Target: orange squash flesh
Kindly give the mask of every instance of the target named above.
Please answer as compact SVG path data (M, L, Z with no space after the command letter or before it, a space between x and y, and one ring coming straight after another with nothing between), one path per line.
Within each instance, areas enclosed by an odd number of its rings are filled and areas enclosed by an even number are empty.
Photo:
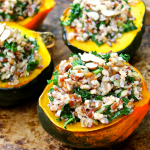
M27 28L31 30L36 30L42 23L47 15L52 9L55 5L55 1L53 0L43 0L42 6L40 8L38 14L34 15L36 16L30 17L29 17L25 19L22 21L16 22L21 25L22 25Z
M138 70L134 68L136 72L138 72L139 73L142 80L142 87L143 89L141 93L142 93L143 99L138 102L135 102L135 106L134 111L130 114L126 116L121 116L116 118L108 124L107 125L101 124L97 126L89 128L85 128L81 127L80 122L78 122L72 125L67 125L67 129L63 129L64 121L58 122L56 121L57 117L56 117L54 112L50 111L50 109L47 105L49 102L47 92L48 94L49 88L53 86L52 83L49 85L47 85L44 91L40 97L39 100L37 113L40 121L44 129L58 140L68 145L79 148L84 148L105 147L109 147L118 143L124 140L137 128L144 117L148 111L150 106L150 93L148 92L146 84ZM56 68L58 71L58 66Z

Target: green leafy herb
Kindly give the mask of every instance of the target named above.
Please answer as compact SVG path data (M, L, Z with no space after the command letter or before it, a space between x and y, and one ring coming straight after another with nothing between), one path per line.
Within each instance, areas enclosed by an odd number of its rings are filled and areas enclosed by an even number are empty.
M61 117L60 116L57 120L56 118L57 122L59 122L61 121Z
M27 38L26 34L24 34L24 38Z
M98 57L100 57L102 56L95 51L93 51L90 53Z
M83 61L81 60L74 60L71 64L74 66L81 65L85 65Z
M52 93L54 90L54 88L50 88L49 92Z
M15 5L18 7L25 8L27 6L25 5L21 2L22 1L17 0L17 3Z
M5 12L0 12L0 14L3 18L14 19L15 19L15 15L5 14Z
M112 54L109 53L102 55L101 59L102 57L102 59L106 59L107 63L108 62L111 55Z
M50 101L54 102L52 101L55 99L51 96L48 96Z
M56 69L53 73L54 78L51 80L47 80L47 82L49 85L52 81L53 83L53 85L57 85L58 87L58 76L59 74L57 70Z
M128 3L128 0L123 0L127 3Z
M79 57L80 58L81 58L79 54L71 53L70 52L70 57L73 57L75 55Z
M15 19L15 15L13 15L5 14L4 17L10 19L8 20Z
M66 25L67 26L71 25L71 24L74 20L74 19L83 17L82 16L82 8L81 8L79 3L75 3L77 4L72 5L74 4L71 4L71 13L69 17L69 20L68 20L64 22L61 20L61 25Z
M66 121L65 121L64 125L64 129L68 129L66 128L67 124L71 123L74 119L75 118L70 118Z
M39 61L37 60L33 61L32 61L28 63L27 68L28 73L30 70L32 71L36 69L39 63Z
M121 90L117 95L118 98L121 97L122 90L123 91L127 89L121 89Z
M36 6L35 9L36 15L39 11L39 10Z
M112 33L107 33L106 37L108 37L112 38L114 37L110 34ZM118 22L117 23L118 25Z
M123 31L120 33L128 32L134 30L138 29L137 28L134 23L133 21L128 20L127 23L126 22L123 26Z
M96 26L98 29L99 31L99 28L102 24L106 24L105 21L100 21L100 23L96 24Z
M127 98L122 98L122 99L124 103L124 105L123 103L124 107L126 106L129 101L129 99Z
M28 57L27 56L26 53L22 53L24 59Z
M69 124L72 125L74 123L79 121L81 119L77 118L72 118L74 117L70 118L66 121L65 121L64 125L64 129L68 129L65 127Z
M122 115L128 115L131 111L131 109L127 107L124 107L123 109L117 112L111 116L108 120L111 121L115 118Z
M7 80L9 79L5 79L0 81L3 83L9 81Z
M3 67L5 63L8 63L6 62L1 62L1 63Z
M82 89L81 89L78 87L74 89L73 93L77 93L76 94L81 96L82 100L85 101L87 99L91 99L92 97L91 93L90 92L90 91Z
M131 82L129 83L134 83L135 77L131 77L127 76L126 81Z
M92 40L93 41L97 44L96 45L100 46L104 44L101 40L101 43L99 43L95 37L97 34L92 34L94 35L90 36Z
M62 118L67 119L69 120L65 121L64 126L65 130L67 125L67 124L71 124L76 122L78 120L74 118L71 112L71 108L70 108L69 104L65 104L64 106L63 104L62 110L60 116L60 118L57 119L57 121L61 121L61 116Z
M84 11L91 12L91 10L89 9L87 9Z
M97 67L99 68L93 71L92 72L97 75L99 73L103 70L103 67Z
M115 93L114 92L110 92L105 96L112 96L110 95L115 96Z
M0 53L0 57L5 57L6 55L4 53Z
M103 95L99 96L95 96L95 100L103 100L101 99L105 96Z
M128 63L130 59L130 56L127 54L122 54L122 53L118 56L121 57Z
M110 115L111 113L111 105L106 105L103 107L107 108L106 113L106 115Z
M17 51L17 43L15 42L8 43L6 40L4 43L4 47L7 49L11 50L13 52Z
M68 70L68 75L67 77L68 79L71 73L71 70L73 70L73 67L72 67Z
M129 11L131 11L131 7L129 5Z
M140 101L132 94L130 94L129 97L129 99L133 99L132 98L137 101Z
M100 109L95 112L98 113L103 113L104 112L106 108L105 107L101 107Z

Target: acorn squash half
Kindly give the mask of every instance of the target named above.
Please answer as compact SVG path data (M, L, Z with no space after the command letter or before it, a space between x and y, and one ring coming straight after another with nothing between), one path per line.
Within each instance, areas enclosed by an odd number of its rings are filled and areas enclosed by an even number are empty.
M38 52L41 56L43 60L41 65L45 66L41 69L36 69L27 77L20 77L19 80L19 84L15 85L10 85L9 86L8 81L3 83L0 81L0 106L9 106L14 105L20 103L24 102L22 101L27 101L29 97L33 96L36 94L40 93L44 88L47 82L46 83L46 79L48 79L51 77L53 70L53 62L51 56L46 47L45 44L49 47L52 47L55 42L55 38L53 34L49 32L45 33L47 32L40 33L27 29L24 27L16 23L12 22L5 22L7 26L8 26L15 29L20 29L22 35L26 34L27 37L31 37L36 38L39 48Z
M53 0L43 0L43 2L39 10L38 14L34 15L33 17L29 17L21 21L17 22L18 23L29 29L34 30L36 30L43 22L45 18L55 5L55 1Z
M121 53L126 54L133 55L140 45L142 40L142 35L144 34L145 28L145 22L146 8L144 3L140 0L136 4L136 6L131 6L131 11L134 15L136 19L134 22L137 28L137 30L130 31L126 33L123 33L122 37L120 39L116 39L116 44L114 43L112 43L112 47L111 47L106 43L100 46L97 46L95 42L89 40L85 42L79 41L75 40L77 39L68 40L67 38L67 34L74 31L74 29L73 28L69 28L69 26L66 26L62 25L62 34L64 42L69 48L73 53L78 53L88 52L93 50L97 52L106 53L112 50L112 52L116 52L119 54ZM67 16L69 16L69 12L70 8L67 8L63 13L62 17L60 18L62 21L66 21L67 20Z
M106 125L102 124L100 124L97 126L89 128L81 127L81 126L80 122L76 122L76 123L72 125L67 125L67 129L63 129L64 121L58 122L56 121L57 117L55 116L55 112L50 111L50 108L46 105L50 103L49 102L47 92L48 94L49 88L53 86L52 83L46 86L46 87L39 99L37 107L37 111L38 117L42 126L45 130L47 132L55 138L65 144L69 145L73 147L82 148L109 147L117 144L121 142L127 138L139 125L144 117L148 111L150 106L150 93L148 92L146 84L138 70L134 68L136 72L138 72L139 73L142 80L142 89L143 87L142 93L143 99L138 102L135 102L135 106L134 111L130 114L126 116L121 116L114 119L113 121ZM58 71L58 66L56 68Z

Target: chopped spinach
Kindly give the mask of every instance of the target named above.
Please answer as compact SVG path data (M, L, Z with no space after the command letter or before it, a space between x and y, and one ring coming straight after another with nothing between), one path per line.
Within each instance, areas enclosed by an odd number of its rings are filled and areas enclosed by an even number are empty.
M1 53L0 52L0 57L5 57L6 55L7 54Z
M50 88L49 92L52 93L54 90L54 88Z
M100 25L105 24L106 24L105 21L100 21L100 23L96 24L96 26L99 30Z
M74 89L73 93L77 93L76 94L81 96L82 100L84 101L88 99L90 100L92 97L92 96L89 90L80 89L80 87L78 87Z
M118 56L121 57L128 63L130 59L130 56L127 54L122 54L122 53Z
M48 96L50 101L54 102L52 101L55 99L51 96Z
M60 116L57 120L58 122L61 121L61 118L68 119L66 122L65 120L64 127L66 130L66 126L69 124L76 123L74 122L78 121L78 118L74 118L71 112L71 108L70 108L69 104L65 104L64 106L63 104L62 110Z
M122 98L122 99L124 103L123 102L124 108L126 106L129 101L129 99L127 98Z
M5 79L0 81L3 83L9 81L7 80L9 79Z
M73 4L69 5L71 6L71 13L69 17L69 20L68 20L64 22L61 20L61 25L63 25L70 26L71 24L74 20L74 19L79 18L83 17L82 16L82 8L81 8L79 3L75 3L77 4Z
M86 64L81 60L75 60L71 63L73 66L82 65L84 66Z
M1 62L1 63L3 67L5 63L8 63L6 62Z
M66 122L65 120L64 127L64 129L68 129L66 128L67 124L73 125L71 124L81 121L79 120L81 119L77 118L71 117L73 118L69 118Z
M132 98L137 101L140 101L136 98L138 97L136 97L132 94L130 94L129 97L129 99L133 99Z
M98 57L100 57L102 56L95 51L93 51L90 53Z
M70 57L73 57L75 55L79 57L81 59L80 55L79 54L71 53L70 52Z
M121 90L117 95L118 98L121 97L122 90L123 91L127 89L121 89Z
M123 109L115 113L109 118L107 119L110 121L111 121L115 118L122 115L128 115L131 111L131 109L127 107L124 107Z
M128 0L123 0L127 3L128 3Z
M39 10L36 6L35 9L36 15L39 11Z
M131 72L135 72L135 70L131 69Z
M102 57L102 59L106 59L106 62L108 62L110 57L111 57L111 54L109 53L102 55L101 59Z
M93 71L92 72L97 75L99 73L103 70L103 67L97 67L99 68Z
M60 116L57 120L56 118L57 122L59 122L61 121L61 117Z
M106 115L110 115L111 113L111 105L106 105L103 107L107 108L106 111Z
M47 81L49 85L52 81L53 83L53 85L57 85L58 87L58 76L59 74L57 70L56 69L53 73L54 78L51 80L47 80Z
M105 96L104 95L98 96L96 94L95 99L96 100L103 100L101 99Z
M115 93L114 92L110 92L105 96L112 96L110 95L115 96Z
M128 20L126 24L125 22L123 26L123 31L121 33L129 32L130 31L138 29L137 28L134 23L133 21Z
M84 11L91 12L91 10L89 9L87 9Z
M37 60L33 61L32 61L28 63L27 68L28 73L30 70L32 71L37 68L37 67L39 63L39 61Z
M13 52L17 51L17 43L15 42L8 43L6 40L4 43L4 47L7 49L11 50Z
M100 44L95 37L97 34L92 34L94 35L90 36L92 40L93 41L97 44L96 45L100 46L104 44L101 40Z
M131 77L127 76L126 81L131 82L129 83L134 83L135 77Z

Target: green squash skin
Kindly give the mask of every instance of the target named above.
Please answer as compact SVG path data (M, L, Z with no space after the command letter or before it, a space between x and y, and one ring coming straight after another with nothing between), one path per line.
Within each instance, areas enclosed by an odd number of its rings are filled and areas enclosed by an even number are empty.
M37 94L38 96L40 95L47 84L47 79L50 79L52 75L54 67L52 58L51 61L49 65L35 78L31 81L26 84L16 88L17 87L11 88L0 88L0 106L4 107L13 106L19 104L21 104L27 101L31 101L33 99L37 98Z
M135 53L138 49L139 48L142 41L142 35L144 34L145 30L145 25L146 15L146 11L145 13L143 17L143 20L142 25L143 23L141 30L142 31L139 31L134 39L129 46L126 47L126 48L119 51L116 53L121 54L121 53L124 54L129 54L131 57L134 53L135 55ZM68 46L69 49L74 53L84 53L85 51L78 48L70 44L68 40L67 39L67 33L65 28L63 24L62 27L62 37L66 46ZM146 6L145 5L145 10L146 10ZM110 49L111 51L111 46ZM93 51L95 51L94 49Z
M125 141L120 141L121 134L115 141L110 141L108 138L106 141L106 139L99 141L100 140L96 140L95 145L91 144L89 144L88 139L90 139L90 136L93 135L94 135L95 138L97 133L94 129L94 131L88 131L84 133L84 138L83 136L79 136L73 137L75 142L71 142L72 140L71 141L69 140L72 134L72 132L61 128L56 126L47 116L43 110L39 105L39 101L38 100L37 107L37 112L38 118L42 126L45 131L56 139L64 144L72 147L79 148L90 149L99 147L99 146L99 142L104 143L102 142L106 143L105 147L100 147L101 148L108 148L114 146L123 142ZM108 127L104 128L106 129L106 130L110 128ZM116 125L111 125L114 126ZM90 132L91 134L88 133Z

